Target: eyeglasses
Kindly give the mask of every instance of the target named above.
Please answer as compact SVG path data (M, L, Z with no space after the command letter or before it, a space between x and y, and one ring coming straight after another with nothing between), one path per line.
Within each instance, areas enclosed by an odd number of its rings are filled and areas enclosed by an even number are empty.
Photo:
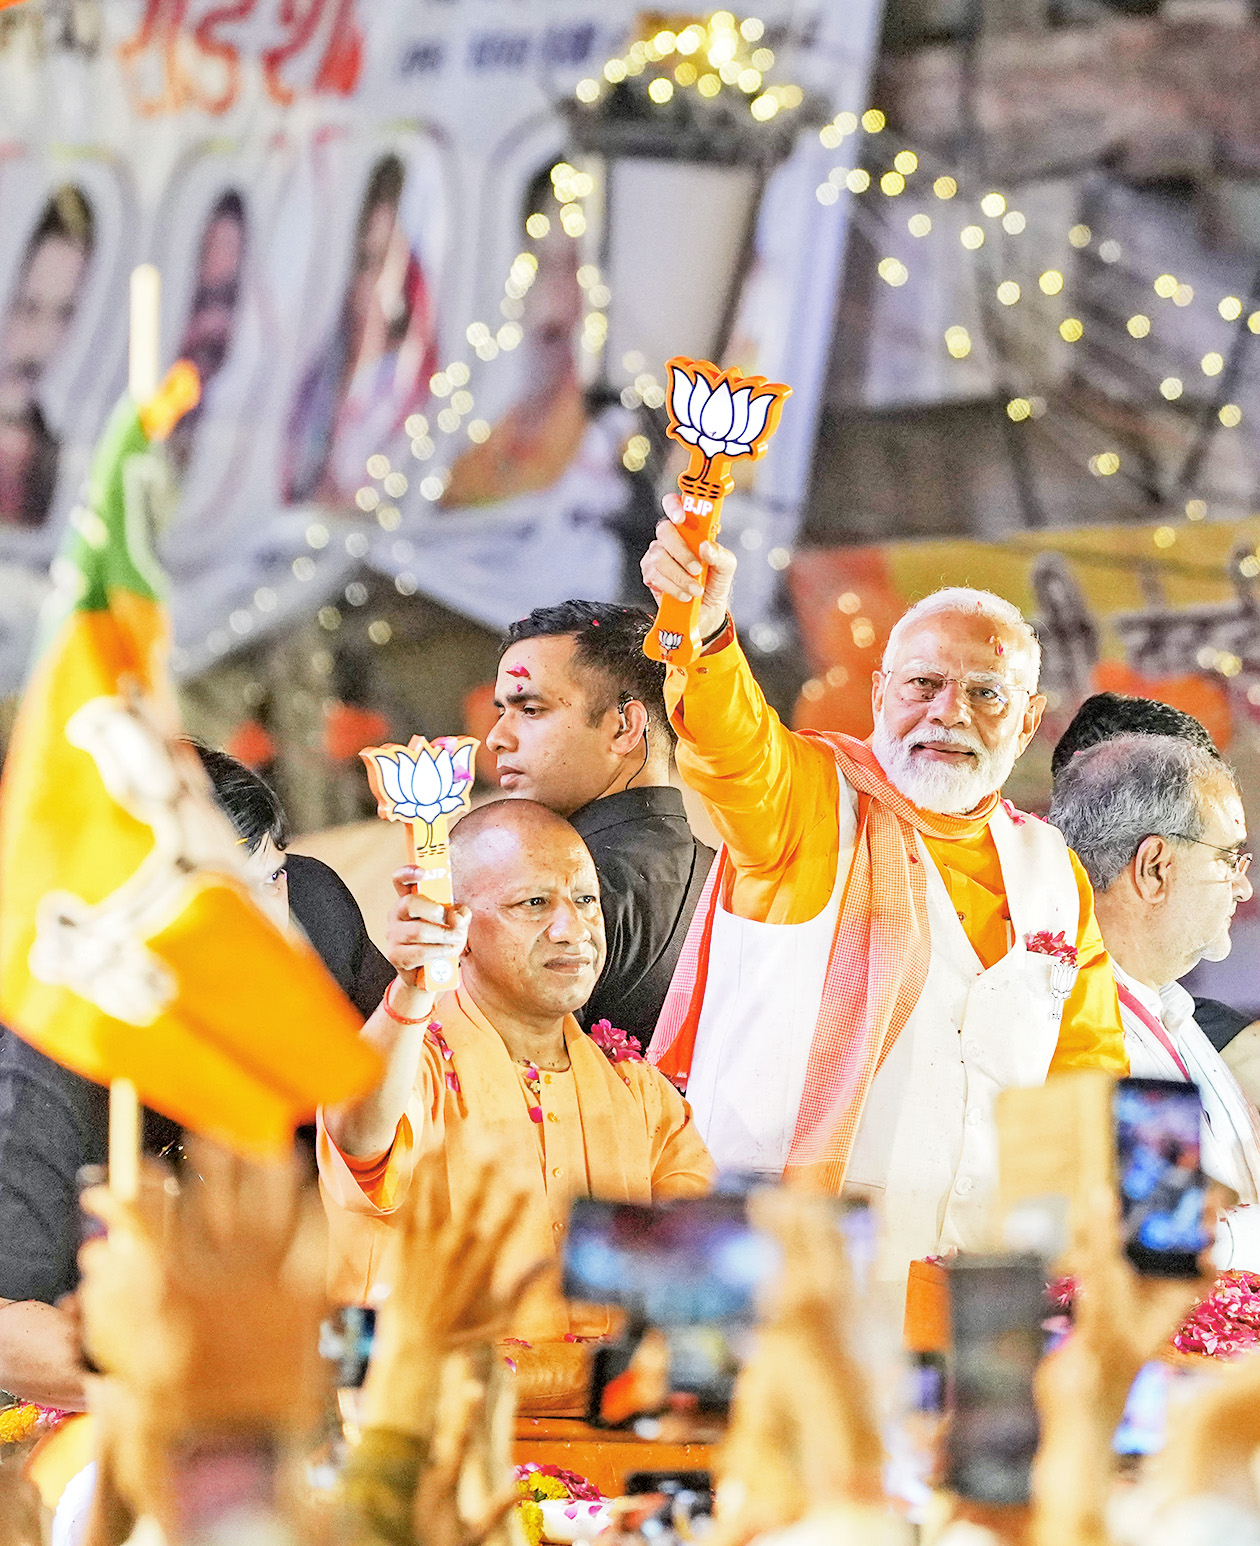
M1013 695L1021 692L1031 696L1029 689L1005 682L1000 678L986 674L975 674L959 679L928 671L908 670L890 674L890 683L897 696L906 704L930 704L951 684L959 687L970 712L975 715L991 718L1000 718L1009 707Z
M1172 833L1169 836L1194 845L1209 847L1225 863L1232 877L1241 877L1246 875L1252 861L1252 852L1241 847L1223 848L1198 839L1193 839L1184 834Z

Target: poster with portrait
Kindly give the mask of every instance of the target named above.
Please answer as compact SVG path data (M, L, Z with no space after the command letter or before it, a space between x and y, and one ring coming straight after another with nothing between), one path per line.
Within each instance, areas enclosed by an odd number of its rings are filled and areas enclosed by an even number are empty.
M702 314L716 353L728 343L737 307L741 339L757 338L760 369L794 381L793 419L777 473L761 467L736 524L763 535L762 579L743 588L750 617L767 606L779 579L764 557L790 530L804 494L821 369L817 319L831 314L845 212L817 203L819 115L863 98L879 8L866 0L840 22L832 7L773 0L754 16L700 12L674 34L629 0L411 0L384 8L333 0L293 8L276 0L86 0L70 8L29 0L0 23L0 228L0 571L19 580L0 628L0 694L19 683L51 557L76 504L95 439L126 378L126 275L141 260L162 271L162 354L196 363L204 394L169 446L179 499L160 547L171 578L177 672L191 679L328 608L345 609L347 588L373 573L486 629L571 594L613 598L628 582L651 489L639 487L665 358L691 341ZM714 148L670 148L670 167L575 141L573 107L606 96L647 62L663 84L647 109L658 138L688 105L734 122L764 167L722 176L742 185L721 204L700 197ZM725 247L697 242L719 215L731 228ZM659 327L671 298L678 324Z

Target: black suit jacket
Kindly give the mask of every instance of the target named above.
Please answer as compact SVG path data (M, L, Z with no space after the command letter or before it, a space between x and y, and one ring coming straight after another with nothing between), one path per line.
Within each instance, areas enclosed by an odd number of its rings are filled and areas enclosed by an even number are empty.
M628 790L593 801L569 818L592 853L599 877L607 946L606 962L591 999L577 1017L585 1027L603 1018L639 1040L646 1051L715 852L695 838L688 824L680 791L668 785Z

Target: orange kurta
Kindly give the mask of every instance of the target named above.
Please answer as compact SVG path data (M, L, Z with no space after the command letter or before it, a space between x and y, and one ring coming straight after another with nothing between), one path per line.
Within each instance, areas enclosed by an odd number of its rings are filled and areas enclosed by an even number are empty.
M801 923L818 915L830 899L839 860L838 773L829 747L787 729L765 699L737 642L732 642L684 668L669 669L665 696L678 737L677 760L682 777L702 798L731 855L736 874L726 905L739 916L770 923ZM1096 919L1089 879L1073 853L1071 860L1080 896L1077 946L1079 973L1064 1012L1052 1072L1093 1066L1121 1076L1128 1068L1115 984ZM1002 958L1012 942L1004 883L996 847L987 826L973 838L926 840L969 939L986 968Z
M571 1308L559 1293L558 1248L573 1196L641 1202L708 1192L715 1169L683 1099L668 1081L646 1062L611 1063L570 1016L564 1030L572 1068L540 1075L542 1122L528 1115L533 1099L498 1033L463 988L439 1000L433 1015L451 1055L448 1059L434 1036L426 1039L414 1091L385 1164L350 1161L333 1144L320 1120L318 1139L319 1171L331 1236L332 1293L339 1302L363 1302L378 1277L391 1232L390 1218L403 1195L419 1154L437 1146L444 1152L448 1210L466 1205L488 1141L498 1147L511 1174L529 1186L525 1225L497 1266L501 1287L540 1259L556 1264L528 1293L513 1330L521 1337L539 1340L601 1335L609 1328L606 1313Z

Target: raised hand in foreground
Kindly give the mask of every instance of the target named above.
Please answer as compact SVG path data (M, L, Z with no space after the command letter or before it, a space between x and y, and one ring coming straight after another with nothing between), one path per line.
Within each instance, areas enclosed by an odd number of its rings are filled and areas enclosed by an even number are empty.
M679 494L669 493L662 500L665 516L657 525L655 537L641 560L641 573L646 586L658 600L665 594L684 602L703 596L698 621L700 637L705 640L720 629L727 614L737 561L732 551L714 542L701 543L698 557L692 553L678 527L684 518L683 502Z
M779 1240L784 1255L778 1280L766 1298L755 1352L740 1376L717 1484L717 1525L713 1542L733 1546L793 1524L807 1532L812 1523L858 1546L907 1540L906 1528L882 1502L883 1449L868 1381L851 1348L853 1301L846 1251L832 1202L790 1190L754 1193L748 1208L756 1225Z
M506 1284L495 1268L511 1236L520 1226L526 1193L488 1152L476 1170L470 1200L463 1214L443 1220L438 1212L443 1155L435 1152L420 1160L397 1218L391 1289L379 1312L375 1342L363 1393L363 1424L431 1438L444 1357L455 1348L488 1345L506 1332L524 1290L541 1269L542 1263Z
M459 1216L442 1220L437 1210L443 1157L437 1152L421 1160L399 1214L390 1292L379 1313L375 1343L363 1393L364 1437L347 1470L347 1500L359 1546L422 1540L429 1546L476 1546L498 1527L517 1496L509 1460L514 1400L511 1377L492 1349L494 1340L506 1332L522 1295L543 1264L504 1283L497 1267L514 1231L522 1227L524 1193L490 1153L479 1165L467 1207Z
M1194 1302L1210 1289L1214 1276L1204 1255L1201 1277L1190 1280L1156 1278L1138 1274L1124 1253L1114 1190L1101 1186L1090 1202L1090 1226L1073 1264L1079 1285L1074 1308L1073 1328L1065 1343L1043 1361L1037 1375L1037 1401L1043 1431L1033 1475L1032 1539L1036 1546L1103 1546L1108 1540L1104 1513L1114 1480L1113 1438L1137 1371L1163 1349Z
M326 1243L323 1216L315 1188L304 1181L297 1163L248 1163L204 1140L191 1139L182 1184L158 1166L147 1167L138 1201L125 1204L103 1187L84 1194L84 1207L106 1223L107 1235L84 1245L79 1255L83 1274L80 1299L86 1348L103 1375L90 1386L90 1401L102 1428L102 1469L133 1511L152 1513L169 1531L177 1513L172 1459L182 1443L236 1436L286 1443L312 1428L327 1391L327 1372L318 1355L318 1325L325 1312Z

